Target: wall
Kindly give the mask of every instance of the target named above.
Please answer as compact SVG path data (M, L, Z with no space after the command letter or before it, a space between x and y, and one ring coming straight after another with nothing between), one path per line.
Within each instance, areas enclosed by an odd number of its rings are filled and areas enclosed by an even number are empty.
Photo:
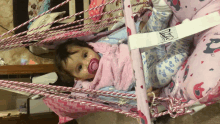
M0 111L9 110L16 109L16 99L19 98L28 97L26 96L12 92L0 89ZM3 80L8 80L15 81L26 82L30 82L30 79L28 78L14 78L12 79L0 79Z
M15 109L16 104L16 100L15 102L16 98L16 94L8 91L0 90L0 111L6 110Z

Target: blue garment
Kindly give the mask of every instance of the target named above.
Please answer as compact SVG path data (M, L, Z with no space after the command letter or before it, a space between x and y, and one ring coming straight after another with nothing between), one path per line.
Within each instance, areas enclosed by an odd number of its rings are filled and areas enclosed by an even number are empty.
M156 88L160 88L165 86L169 84L172 78L176 73L180 67L183 61L187 58L189 47L189 41L187 41L182 39L171 43L170 48L167 52L164 45L161 45L153 48L145 52L145 54L142 54L142 58L145 57L145 59L142 59L144 68L146 88L152 87ZM153 8L153 12L146 26L144 27L147 32L155 31L159 31L164 29L168 27L168 22L172 14L173 13L165 12L159 12Z
M157 46L149 50L144 52L144 54L142 54L142 62L144 67L144 71L146 88L147 89L151 87L153 82L157 82L158 81L155 68L154 68L155 66L154 65L158 63L166 54L166 52L165 45L159 45L161 46ZM172 15L172 12L162 12L158 11L155 9L153 9L152 14L147 23L143 28L144 32L141 33L144 33L149 32L158 31L162 30L168 27L168 23ZM152 69L149 69L150 68Z
M49 10L50 6L50 0L45 0L41 7L39 12L38 15L39 15ZM34 21L30 22L29 23L29 24L27 28L29 29L31 25ZM49 13L51 13L50 11Z

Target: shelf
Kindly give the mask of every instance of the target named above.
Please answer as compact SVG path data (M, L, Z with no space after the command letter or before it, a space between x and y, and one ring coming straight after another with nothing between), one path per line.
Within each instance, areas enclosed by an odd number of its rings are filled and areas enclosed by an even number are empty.
M0 75L6 75L21 74L32 74L45 73L54 72L55 70L55 68L53 64L39 64L35 65L14 65L0 66Z

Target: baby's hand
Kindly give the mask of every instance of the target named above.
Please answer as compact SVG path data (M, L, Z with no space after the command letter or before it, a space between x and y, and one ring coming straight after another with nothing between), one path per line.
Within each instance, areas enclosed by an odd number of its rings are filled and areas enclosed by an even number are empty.
M172 11L169 6L168 6L164 0L152 0L153 6L157 11L164 12L172 12Z
M151 87L147 90L147 95L148 97L154 97L153 93L155 94L155 97L158 97L160 95L160 89L157 89L153 91L153 88ZM152 93L153 92L153 93Z

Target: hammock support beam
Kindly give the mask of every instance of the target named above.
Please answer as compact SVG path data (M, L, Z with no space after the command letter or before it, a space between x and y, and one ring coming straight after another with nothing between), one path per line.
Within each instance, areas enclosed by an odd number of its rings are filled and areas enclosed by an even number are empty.
M135 86L136 94L137 94L138 91L140 96L136 95L137 98L137 105L139 115L142 115L141 118L140 124L151 124L150 112L149 111L148 99L146 93L145 83L143 69L141 54L139 49L132 49L131 52L132 63L134 72L134 76L136 80L136 88ZM123 10L125 17L125 23L127 30L128 37L132 35L137 33L136 30L134 22L134 20L131 3L130 4L130 0L122 0L124 10Z

